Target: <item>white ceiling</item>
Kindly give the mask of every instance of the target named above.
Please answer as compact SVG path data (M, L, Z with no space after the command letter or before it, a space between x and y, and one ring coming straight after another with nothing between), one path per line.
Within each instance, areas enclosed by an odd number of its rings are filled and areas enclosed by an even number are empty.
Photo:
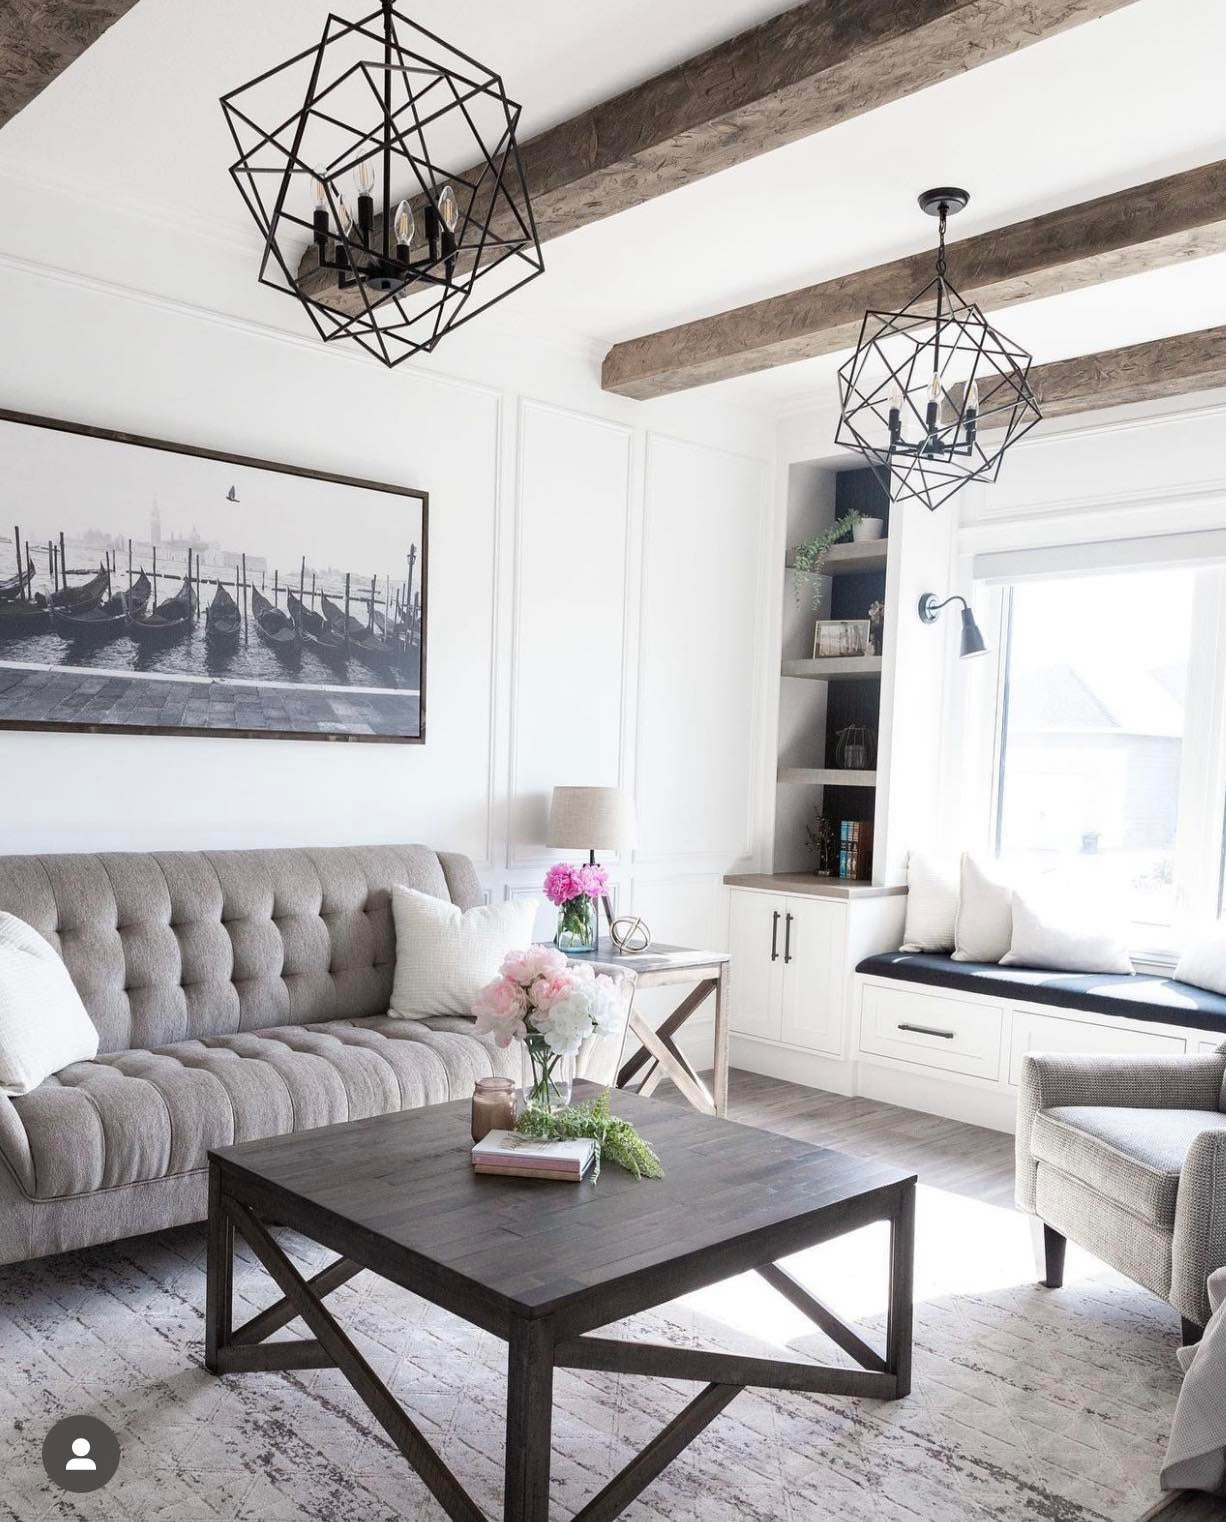
M915 195L929 183L963 183L972 193L971 207L953 226L960 237L1226 155L1226 126L1220 61L1226 56L1226 6L1215 0L1138 0L1119 12L547 245L547 274L501 310L542 328L610 342L929 247L934 224L915 207ZM0 133L0 166L129 198L133 193L257 246L255 232L225 170L233 154L217 102L219 95L316 40L330 0L139 0L139 5ZM415 19L502 74L509 92L522 101L527 136L788 5L776 0L519 0L422 0L403 6ZM1044 360L1226 321L1226 258L1213 258L1011 310L999 324ZM828 385L837 361L831 357L721 384L723 395L774 409ZM291 321L291 310L269 292L269 321Z

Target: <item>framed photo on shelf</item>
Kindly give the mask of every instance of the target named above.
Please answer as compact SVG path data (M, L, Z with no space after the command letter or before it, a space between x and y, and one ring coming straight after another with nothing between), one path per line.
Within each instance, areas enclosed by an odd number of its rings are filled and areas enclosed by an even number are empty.
M816 620L813 647L813 659L859 657L868 656L869 650L870 624L868 618L847 620Z

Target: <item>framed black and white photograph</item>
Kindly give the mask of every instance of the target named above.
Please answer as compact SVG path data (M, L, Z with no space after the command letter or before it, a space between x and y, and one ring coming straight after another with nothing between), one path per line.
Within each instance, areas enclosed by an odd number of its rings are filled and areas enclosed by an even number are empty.
M0 410L0 478L6 483L7 511L0 526L0 727L419 743L424 740L427 600L428 496L423 491Z
M842 658L866 656L869 652L870 623L868 619L835 620L816 621L813 648L813 658Z

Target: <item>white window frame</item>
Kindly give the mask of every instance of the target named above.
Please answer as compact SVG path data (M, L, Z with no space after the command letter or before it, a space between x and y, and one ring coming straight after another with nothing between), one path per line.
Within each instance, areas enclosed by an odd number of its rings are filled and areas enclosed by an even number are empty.
M1130 947L1137 964L1169 972L1190 934L1222 914L1226 841L1226 562L1222 562L1219 536L1168 535L1144 541L1146 558L1138 560L1125 540L1072 548L1083 554L1057 552L1061 568L1048 552L979 557L969 566L973 604L986 630L991 629L989 661L974 663L983 667L972 703L984 722L966 735L964 775L969 813L966 842L994 856L999 836L1002 768L1004 757L1004 696L1007 677L1012 587L1024 580L1042 580L1186 566L1196 571L1191 658L1189 666L1175 855L1176 918L1168 945Z

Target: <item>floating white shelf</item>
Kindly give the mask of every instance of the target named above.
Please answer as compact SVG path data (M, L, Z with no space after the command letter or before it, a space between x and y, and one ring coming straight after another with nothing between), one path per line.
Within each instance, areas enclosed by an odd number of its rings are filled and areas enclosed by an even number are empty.
M885 567L888 553L888 537L877 540L835 544L828 552L821 571L822 575L833 575L859 573ZM789 561L789 569L796 569Z
M875 770L831 768L779 767L777 780L781 783L862 787L875 787L877 775Z
M863 656L859 657L835 657L785 660L782 664L782 676L822 680L850 679L879 676L882 669L882 656Z

